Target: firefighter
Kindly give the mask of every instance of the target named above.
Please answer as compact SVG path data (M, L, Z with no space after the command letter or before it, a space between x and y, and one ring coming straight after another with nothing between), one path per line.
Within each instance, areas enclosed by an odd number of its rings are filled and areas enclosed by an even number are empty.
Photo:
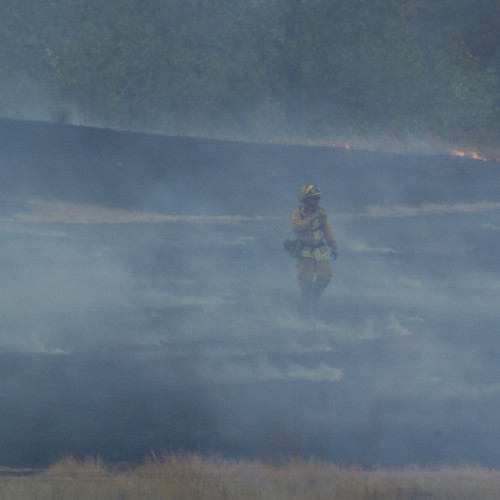
M322 193L316 184L306 184L301 188L299 196L300 206L295 209L292 214L292 226L300 245L297 260L298 279L301 292L301 299L303 310L307 315L314 314L317 301L330 282L332 274L329 258L336 259L338 255L338 245L328 219L326 210L318 204Z

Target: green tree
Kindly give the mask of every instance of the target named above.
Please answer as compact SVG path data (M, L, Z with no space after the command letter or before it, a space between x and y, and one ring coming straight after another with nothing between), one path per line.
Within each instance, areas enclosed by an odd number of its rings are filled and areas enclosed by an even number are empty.
M0 6L0 111L13 110L20 100L33 108L36 100L51 101L61 109L75 109L81 119L93 123L181 133L224 135L229 131L244 137L289 136L325 138L335 134L421 134L449 140L495 141L500 127L499 95L500 91L500 0L212 0L54 0L36 3L29 0L3 0Z

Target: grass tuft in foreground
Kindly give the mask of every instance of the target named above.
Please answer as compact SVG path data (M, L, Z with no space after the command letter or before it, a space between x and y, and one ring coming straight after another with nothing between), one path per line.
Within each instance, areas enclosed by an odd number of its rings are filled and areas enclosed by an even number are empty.
M97 458L90 458L80 461L70 457L61 458L46 470L30 476L0 478L0 499L5 500L46 500L70 499L74 500L183 499L201 500L246 499L293 500L300 499L317 500L321 499L336 500L422 500L426 499L485 500L500 498L500 471L474 467L445 467L426 469L417 467L398 470L364 470L356 468L342 468L330 463L314 461L292 460L285 464L270 464L240 460L233 460L195 455L171 455L161 457L151 456L136 468L120 469L108 464Z

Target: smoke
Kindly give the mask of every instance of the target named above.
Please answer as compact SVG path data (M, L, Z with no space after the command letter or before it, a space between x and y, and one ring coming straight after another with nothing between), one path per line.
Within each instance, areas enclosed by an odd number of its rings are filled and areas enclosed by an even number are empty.
M61 335L60 325L71 320L84 317L95 308L105 308L128 303L132 283L130 275L108 245L100 243L80 244L67 229L43 229L13 226L9 224L0 228L6 243L2 249L3 272L2 305L3 328L1 343L5 348L40 351L63 348L56 339Z
M461 460L496 465L500 459L490 447L498 389L494 343L498 326L496 250L499 238L495 197L497 165L452 158L379 155L365 152L184 140L77 128L5 122L0 167L15 189L0 199L1 262L0 351L3 365L0 393L9 410L2 418L6 445L0 459L7 464L41 464L61 454L100 454L112 460L140 460L151 450L182 450L277 458L290 453L356 463L397 465ZM291 235L290 214L302 182L318 182L340 247L340 258L333 263L334 278L321 300L315 325L299 314L295 262L282 250L282 241ZM465 444L473 435L478 445L472 450ZM36 452L26 453L27 443L36 443ZM455 447L442 445L455 439Z

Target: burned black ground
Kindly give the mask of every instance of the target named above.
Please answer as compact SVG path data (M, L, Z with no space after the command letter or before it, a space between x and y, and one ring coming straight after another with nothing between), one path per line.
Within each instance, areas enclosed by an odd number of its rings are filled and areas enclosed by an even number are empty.
M3 283L0 358L0 463L26 467L45 465L60 455L99 455L111 461L141 461L150 451L188 451L279 460L292 456L313 456L348 464L401 466L409 464L466 463L500 466L497 417L499 392L497 335L499 322L497 250L500 242L498 165L445 156L403 155L176 138L45 124L1 121L0 166L2 175L0 275ZM315 327L298 315L294 262L283 252L281 243L291 232L288 219L301 183L308 181L320 183L341 250L332 284L322 300ZM65 219L64 208L55 219L48 216L58 203L86 206L123 210L118 221ZM194 217L158 222L125 220L133 212Z

